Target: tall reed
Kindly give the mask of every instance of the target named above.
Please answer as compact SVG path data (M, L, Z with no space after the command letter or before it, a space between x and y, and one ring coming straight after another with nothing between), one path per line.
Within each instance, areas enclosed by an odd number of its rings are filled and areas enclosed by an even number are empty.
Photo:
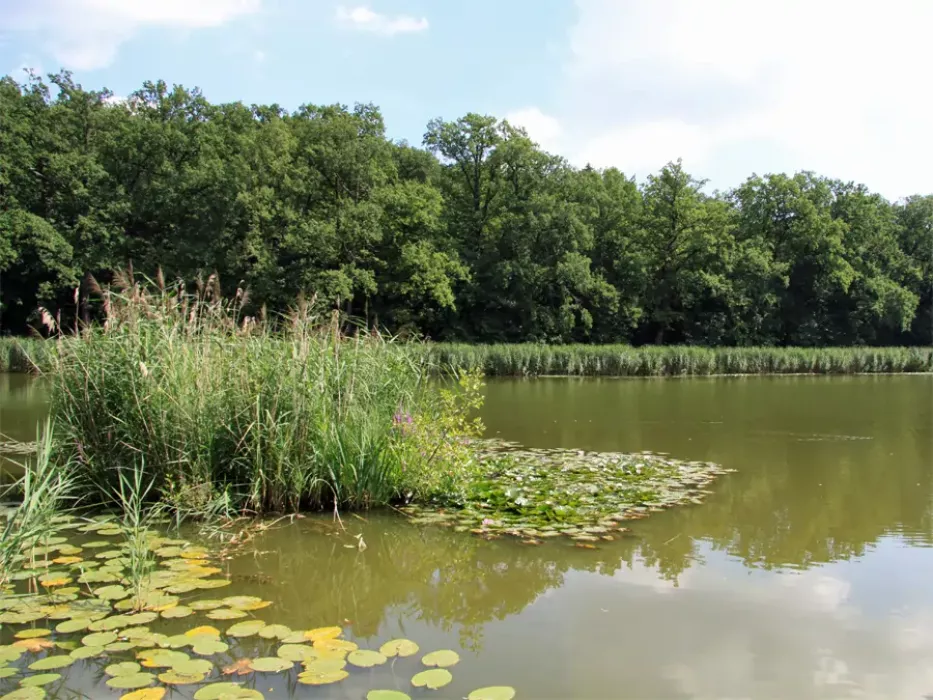
M909 347L796 348L786 347L711 348L680 346L650 346L637 348L621 345L568 345L556 346L529 344L501 345L427 344L416 348L431 364L464 369L479 368L488 376L529 376L552 375L586 376L692 376L742 374L837 374L915 372L933 372L933 348Z
M267 511L326 506L365 506L394 500L405 488L393 421L400 411L414 414L429 399L428 368L424 358L383 335L361 332L344 335L340 318L317 315L313 304L301 303L276 325L244 315L245 294L228 301L221 299L214 279L190 295L182 285L153 287L124 278L121 290L101 292L106 319L103 325L83 329L81 342L59 342L50 373L52 414L61 426L63 449L90 481L114 488L117 470L144 463L156 499L207 503L225 497L250 510Z

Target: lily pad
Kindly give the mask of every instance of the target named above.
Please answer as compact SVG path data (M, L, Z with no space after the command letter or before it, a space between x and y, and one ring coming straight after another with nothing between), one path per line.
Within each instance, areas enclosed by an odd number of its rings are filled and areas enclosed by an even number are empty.
M252 660L250 667L253 671L267 673L279 673L293 668L294 662L286 660L280 657L262 657Z
M96 657L102 655L105 651L104 646L95 646L86 646L77 648L70 653L71 658L77 660L82 660Z
M455 652L451 650L437 650L426 655L422 658L422 662L425 666L445 668L452 666L459 662L459 655Z
M129 690L146 687L155 682L156 678L152 673L138 673L113 677L106 681L106 685L115 689L124 689Z
M29 669L35 671L48 671L63 668L71 665L75 661L70 655L55 655L45 657L36 661L29 665Z
M192 651L201 656L209 656L227 652L229 649L229 645L217 639L206 637L196 637L192 645Z
M21 630L14 635L17 639L33 639L48 636L52 634L51 630L43 628L36 628L34 629Z
M32 675L22 679L20 682L21 687L37 687L46 685L58 681L63 677L58 673L44 673L40 674Z
M184 661L180 661L172 666L173 670L183 675L197 675L201 674L205 675L210 673L214 668L214 664L206 659L189 659Z
M388 641L380 647L379 652L387 657L408 657L414 655L419 651L419 647L415 642L405 639L396 639Z
M117 635L112 632L97 632L86 635L80 641L86 646L105 646L117 640Z
M262 628L259 632L259 636L265 639L282 639L292 634L292 630L287 626L279 624L270 624Z
M515 697L516 693L514 688L507 686L491 686L472 691L468 696L468 700L511 700Z
M24 652L24 649L14 646L0 646L0 662L6 663L18 660Z
M85 630L91 622L91 620L86 618L73 618L75 619L66 620L58 624L55 629L57 632L65 634Z
M358 646L356 643L340 639L323 639L314 641L314 648L319 650L332 651L338 651L347 653L357 650Z
M166 688L157 687L132 691L121 696L119 700L162 700L166 692Z
M185 652L163 649L145 653L141 653L137 656L141 661L142 665L147 668L172 668L191 659Z
M256 635L262 628L266 626L266 622L259 620L250 620L252 621L243 622L232 625L231 627L227 629L227 635L240 638Z
M218 620L228 620L246 617L247 613L240 610L236 610L227 608L218 608L208 612L206 616L211 619Z
M161 614L162 618L171 619L182 618L187 617L193 614L193 609L187 606L182 605L178 605L162 611Z
M105 674L113 677L123 675L128 675L140 673L142 669L138 663L132 662L122 662L109 665L104 670Z
M197 673L189 674L181 673L173 669L168 670L157 675L160 682L170 685L182 685L197 684L202 682L207 678L207 674L201 673Z
M412 685L416 687L426 687L432 690L436 690L449 684L453 678L451 673L445 669L441 668L437 668L418 673L411 680Z
M189 605L193 610L200 611L207 611L223 607L224 605L223 601L219 600L205 599L207 600L195 601L191 602Z
M17 674L19 672L17 668L8 666L0 667L0 679L7 678Z
M307 671L299 674L297 678L298 682L307 685L322 685L335 683L343 680L347 678L349 674L344 670L336 670L323 672Z
M335 626L330 627L324 627L312 629L305 632L304 633L305 638L313 642L315 641L338 638L343 632L342 628Z
M374 666L381 665L387 662L387 657L379 652L368 650L354 650L348 654L347 661L352 665L363 668L369 668Z
M103 600L112 600L114 601L123 599L129 596L131 594L126 589L119 585L112 585L110 586L105 586L95 590L94 592L97 597Z
M277 656L288 661L296 662L310 660L317 658L317 654L313 648L307 645L301 644L284 644L277 650Z
M228 682L216 682L199 689L193 696L194 700L263 700L263 695L258 691L252 689L244 688L236 683Z
M214 637L219 639L221 635L220 630L210 625L203 625L191 629L185 632L184 635L190 637L196 637L207 636Z
M411 698L408 694L395 690L386 690L376 689L368 692L366 696L366 700L411 700Z
M1 697L0 700L42 700L46 695L44 689L37 687L21 687Z

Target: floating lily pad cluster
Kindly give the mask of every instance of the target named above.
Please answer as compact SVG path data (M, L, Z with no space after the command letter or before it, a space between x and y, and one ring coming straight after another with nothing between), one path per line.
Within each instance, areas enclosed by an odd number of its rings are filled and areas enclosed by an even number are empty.
M519 537L530 544L540 544L544 539L565 536L582 545L613 539L629 530L622 524L673 506L702 503L709 491L707 487L718 477L732 471L712 463L682 461L651 453L632 454L554 449L526 449L501 441L480 441L477 448L481 466L480 475L470 487L465 502L458 507L440 510L413 504L405 509L415 523L441 525L489 538L505 535Z
M123 700L159 700L179 686L194 700L262 700L263 693L255 688L262 674L292 674L287 687L314 686L337 683L359 672L420 654L419 645L408 639L389 640L376 649L363 649L343 636L343 628L334 626L300 630L258 619L253 614L270 606L272 602L248 595L205 597L230 583L212 563L207 549L151 532L147 543L159 563L141 586L127 578L128 547L117 522L105 518L92 520L63 517L40 543L19 555L20 570L13 577L15 583L0 590L0 623L10 644L0 645L0 700L39 700L45 696L67 696L69 670L77 664L94 663L103 684ZM457 652L442 649L422 655L421 666L406 682L413 688L440 689L454 680L450 668L460 661ZM512 688L491 687L471 693L472 700L508 700L515 695ZM205 618L178 635L158 631L158 624L196 616ZM403 700L409 697L404 689L372 690L370 700ZM249 638L250 656L242 653ZM393 668L393 678L399 678L399 668Z

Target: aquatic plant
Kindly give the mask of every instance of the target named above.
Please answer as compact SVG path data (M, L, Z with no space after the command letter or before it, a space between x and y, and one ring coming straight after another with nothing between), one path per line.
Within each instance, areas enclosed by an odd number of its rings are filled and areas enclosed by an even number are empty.
M215 277L188 294L184 285L142 284L126 274L117 290L101 290L104 324L83 329L80 340L58 343L50 374L52 414L62 427L62 449L91 483L110 485L100 493L112 494L120 467L144 462L153 497L172 502L179 511L198 512L213 502L257 512L293 510L302 507L362 507L387 503L428 489L421 481L430 477L430 469L403 468L403 459L412 456L397 418L408 414L420 423L419 436L430 420L440 419L451 406L430 382L431 366L407 345L379 333L351 327L338 314L319 314L313 302L300 301L287 316L272 320L246 315L247 293L240 291L232 301L220 297ZM444 441L452 438L450 421L440 427Z
M487 376L531 376L554 375L580 376L677 376L747 374L838 374L912 372L933 372L933 347L837 347L815 348L777 347L720 347L668 346L582 345L509 344L491 345L444 344L419 345L414 349L421 353L435 366L462 369L480 368Z

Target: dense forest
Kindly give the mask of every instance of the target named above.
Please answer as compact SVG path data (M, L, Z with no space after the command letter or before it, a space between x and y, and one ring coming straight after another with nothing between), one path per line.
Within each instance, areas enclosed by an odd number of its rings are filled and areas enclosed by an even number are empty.
M778 345L930 344L933 334L933 195L915 196L893 203L861 186L808 173L753 175L733 190L711 193L676 161L641 183L615 169L577 168L537 147L523 129L481 114L429 122L421 147L389 141L377 106L306 105L291 113L277 105L210 104L199 91L148 82L124 101L107 91L86 91L65 72L47 79L0 80L0 333L23 333L41 304L74 318L74 289L92 275L103 283L129 264L142 273L191 280L216 273L226 292L248 287L251 305L279 311L303 293L383 328L437 339L483 342L600 342Z

